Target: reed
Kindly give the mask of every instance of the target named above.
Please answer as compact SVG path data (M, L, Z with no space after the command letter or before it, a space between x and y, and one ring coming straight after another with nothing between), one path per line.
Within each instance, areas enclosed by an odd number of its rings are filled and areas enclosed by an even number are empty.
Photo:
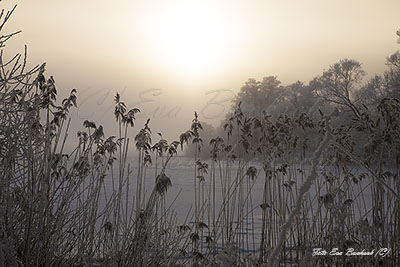
M69 152L65 147L67 139L73 137L70 132L70 110L77 106L77 90L73 89L67 98L58 103L55 78L45 76L45 64L26 70L26 49L24 55L19 54L7 61L0 53L0 262L5 266L268 266L353 265L374 266L378 265L395 266L400 265L400 197L399 167L400 157L400 101L393 98L384 98L372 109L353 107L352 124L337 120L337 109L328 116L320 110L320 116L299 112L292 116L282 114L276 118L265 112L252 117L244 113L240 103L234 108L224 127L224 135L211 138L209 159L199 159L203 147L201 118L195 113L189 129L178 137L179 141L167 142L159 132L160 140L153 145L150 119L136 134L132 134L139 108L128 109L117 92L114 100L117 136L106 136L103 126L91 121L85 121L81 130L76 135L76 146ZM172 202L167 202L168 189L174 184L167 167L184 147L195 150L192 161L193 179L193 208L183 221L177 216ZM391 248L387 257L312 257L313 248L346 250L347 248L364 249ZM0 15L0 31L14 10ZM16 33L1 34L0 47ZM358 140L366 140L365 146L356 150ZM136 155L137 161L132 161L130 155Z

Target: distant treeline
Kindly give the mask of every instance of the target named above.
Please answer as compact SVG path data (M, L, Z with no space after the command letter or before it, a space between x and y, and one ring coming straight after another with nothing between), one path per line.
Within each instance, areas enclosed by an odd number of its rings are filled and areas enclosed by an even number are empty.
M363 69L362 64L354 60L344 59L332 65L316 77L307 83L299 81L289 85L282 85L276 76L268 76L259 81L251 78L243 85L233 101L231 109L221 123L219 127L215 128L209 124L202 121L203 131L199 132L203 141L200 156L207 159L211 152L210 140L219 136L226 142L237 144L241 134L233 130L228 138L228 128L234 124L235 111L240 105L240 111L245 119L249 119L254 128L254 120L260 120L267 118L271 123L286 124L290 121L306 123L299 128L304 132L308 142L302 150L303 156L309 155L315 148L314 144L321 139L320 129L314 126L320 120L322 113L328 113L335 111L336 117L332 124L340 127L343 135L348 135L348 139L354 151L359 154L372 137L360 134L369 127L368 124L379 127L381 123L382 103L389 99L396 100L400 99L400 52L398 51L387 58L387 69L382 75L376 75L368 80L365 79L366 73ZM249 151L240 155L254 158L259 136L254 130L249 141ZM186 155L190 156L194 154L194 145L186 147Z

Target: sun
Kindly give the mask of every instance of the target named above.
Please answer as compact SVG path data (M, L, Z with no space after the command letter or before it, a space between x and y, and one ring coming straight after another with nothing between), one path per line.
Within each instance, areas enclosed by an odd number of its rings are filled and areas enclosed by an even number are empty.
M151 35L154 56L157 62L169 71L172 71L189 77L209 75L223 67L227 59L229 48L232 44L230 42L232 33L229 22L222 9L218 9L215 4L205 4L205 2L189 1L182 1L165 9L154 21L154 26Z

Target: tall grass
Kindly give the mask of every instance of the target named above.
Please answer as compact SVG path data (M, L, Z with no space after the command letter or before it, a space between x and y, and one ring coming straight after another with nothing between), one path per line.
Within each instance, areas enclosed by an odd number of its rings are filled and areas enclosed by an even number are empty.
M210 156L208 160L200 159L199 154L202 149L202 127L197 112L188 130L179 136L179 141L168 142L160 132L160 140L153 145L150 120L131 138L139 108L128 110L117 92L114 100L117 135L106 137L104 127L87 120L76 136L76 147L71 151L66 151L65 145L67 138L71 138L69 111L78 104L75 89L59 104L54 77L45 78L45 64L26 71L26 51L25 56L17 55L8 61L0 54L0 235L0 262L5 266L198 266L272 266L349 265L356 266L399 265L400 191L399 172L400 152L400 102L395 99L382 99L373 114L371 110L361 110L350 126L335 121L335 112L329 116L322 113L317 120L305 112L293 117L283 114L275 119L265 112L256 118L247 117L238 105L224 127L226 136L217 136L210 141ZM178 218L165 197L173 179L168 175L168 166L180 150L190 143L194 144L193 173L193 212L189 212L185 219ZM387 257L312 257L313 248L345 250L352 247L357 250L387 248L392 249ZM367 142L361 151L355 151L355 135ZM0 31L13 11L0 15ZM137 162L129 161L132 145L137 152ZM1 47L15 33L0 36ZM261 202L255 202L255 189L262 193ZM152 188L146 188L148 178L154 181ZM154 166L154 174L149 171L149 166ZM256 184L263 184L262 188L254 188Z

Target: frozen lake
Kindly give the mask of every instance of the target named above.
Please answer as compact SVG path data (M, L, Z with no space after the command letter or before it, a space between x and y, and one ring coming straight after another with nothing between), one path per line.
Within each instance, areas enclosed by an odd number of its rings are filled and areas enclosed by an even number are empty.
M194 169L196 165L193 159L182 157L173 157L164 172L171 179L172 185L166 193L166 206L176 217L178 225L184 223L191 225L195 220L193 216L194 206ZM261 162L249 162L244 169L244 174L249 166L255 166L258 172L254 179L242 175L244 188L242 201L247 202L243 218L240 229L236 229L235 235L245 235L256 244L247 249L251 251L257 250L261 239L262 219L262 207L265 177ZM267 224L274 224L276 230L282 224L294 205L296 193L306 175L301 175L298 169L300 165L293 164L286 175L280 174L276 178L275 187L282 186L281 201L274 199L269 204L277 213L283 205L284 214L268 219ZM358 220L371 209L371 193L366 179L349 190L354 197L352 212L355 219ZM327 193L329 186L321 174L312 186L306 198L309 209L305 212L309 215L307 219L311 221L318 207L323 215L328 211L320 200ZM218 166L215 166L215 212L217 217L222 209L223 203L222 197L221 174ZM146 195L149 196L154 186L156 174L162 169L160 164L156 167L154 163L145 169L145 187ZM129 205L134 204L137 178L137 159L131 158L127 161L132 166L129 182ZM204 203L208 206L211 167L209 161L202 161L209 164L208 173L204 175ZM104 181L107 195L111 194L113 186L116 191L118 187L118 175L114 174L114 186L111 177L106 177ZM238 170L237 163L230 166L230 184L234 183ZM209 219L207 211L199 220L209 225ZM287 189L284 184L290 181L294 181L293 192ZM233 228L238 224L237 220L233 219ZM363 189L363 198L357 197ZM126 188L124 184L123 195L124 200ZM356 176L358 171L352 170ZM307 167L302 169L307 173ZM206 205L203 210L208 210Z

